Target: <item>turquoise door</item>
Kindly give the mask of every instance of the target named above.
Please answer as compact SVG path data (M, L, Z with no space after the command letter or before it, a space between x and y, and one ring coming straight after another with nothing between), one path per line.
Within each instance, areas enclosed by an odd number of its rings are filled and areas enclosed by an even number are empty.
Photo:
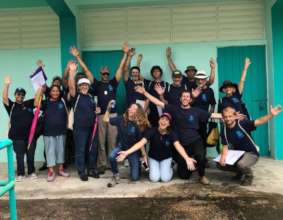
M92 72L94 75L96 79L100 80L100 68L107 65L110 71L110 79L114 76L119 65L123 55L123 51L86 51L82 53L83 58L88 67ZM119 83L119 84L116 97L117 103L118 113L121 114L124 112L125 108L125 90L123 78L122 78Z
M218 68L219 82L219 86L222 85L223 81L228 79L234 82L238 83L240 79L245 57L249 57L252 61L247 76L243 93L243 101L245 102L252 119L255 119L266 114L267 112L267 92L266 73L266 69L265 46L250 46L230 47L218 48L217 53ZM268 125L266 124L257 128L257 129L253 134L255 141L260 148L260 154L264 156L269 155L268 136Z

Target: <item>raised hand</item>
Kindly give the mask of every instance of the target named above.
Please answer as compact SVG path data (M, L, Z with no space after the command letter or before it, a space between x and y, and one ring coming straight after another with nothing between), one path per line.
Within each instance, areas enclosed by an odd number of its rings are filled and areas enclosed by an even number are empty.
M144 87L140 86L136 86L135 89L135 91L141 94L145 94L146 91Z
M79 57L80 56L80 52L79 51L76 47L72 46L74 47L70 47L70 54L71 54L75 57Z
M210 58L209 65L210 63L210 68L213 69L215 69L216 65L216 63L214 59L215 58Z
M5 86L6 85L10 85L12 80L11 81L11 77L9 76L5 76L4 81Z
M171 58L172 54L172 51L171 47L167 47L166 50L166 56L167 58Z
M157 92L159 96L163 95L165 91L165 87L162 87L159 83L157 84L156 84L154 88L156 92Z
M200 87L195 88L197 89L192 89L192 96L193 98L197 98L199 96L202 91Z
M188 170L193 171L196 169L195 164L198 162L192 158L188 158L186 161L187 166Z
M235 116L234 117L235 120L240 120L240 121L245 119L248 117L246 115L239 112L236 112Z
M39 59L36 63L38 67L42 67L43 69L45 66L45 65L42 60Z
M249 69L248 68L252 62L251 62L250 58L245 58L245 62L244 67L245 69Z
M127 155L126 151L120 151L119 153L118 151L118 156L116 158L117 161L120 162L124 161L126 159Z
M70 62L68 66L69 70L69 74L71 75L72 73L72 75L76 74L78 66L75 62Z
M275 107L270 106L270 113L273 115L271 116L275 116L279 114L282 110L282 106L280 105L278 105Z
M130 50L128 52L128 56L133 57L134 56L136 52L135 53L135 48L130 48Z
M122 51L123 49L124 53L129 53L130 49L131 49L128 44L129 43L125 42L124 43L122 47Z
M143 58L143 54L138 54L137 61L137 63L141 63L141 62Z

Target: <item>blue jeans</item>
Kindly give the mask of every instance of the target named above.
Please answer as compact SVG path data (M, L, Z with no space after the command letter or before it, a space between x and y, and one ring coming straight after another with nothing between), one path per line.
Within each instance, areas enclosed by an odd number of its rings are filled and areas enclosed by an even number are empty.
M130 173L131 179L132 181L136 181L139 180L140 176L140 163L139 158L140 160L139 153L137 152L135 152L133 153L127 157L130 167ZM118 168L118 166L116 158L118 155L118 151L119 153L122 149L119 147L115 147L112 151L109 156L110 166L111 164L111 172L112 170L113 174L117 174L119 173Z
M79 174L85 174L87 168L87 172L89 170L94 170L96 169L97 155L97 135L94 139L94 143L92 143L93 147L92 145L91 151L89 151L90 145L90 141L92 133L92 129L86 130L75 129L73 132L74 137L75 149L75 163Z
M160 180L163 182L168 182L172 179L173 175L172 162L172 158L168 158L161 161L158 161L152 158L149 158L149 177L150 181L155 182L159 182Z

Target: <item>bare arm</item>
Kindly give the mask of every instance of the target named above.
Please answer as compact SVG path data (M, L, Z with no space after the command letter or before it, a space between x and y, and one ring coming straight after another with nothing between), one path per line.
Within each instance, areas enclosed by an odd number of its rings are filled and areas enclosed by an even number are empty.
M127 60L126 59L126 64L124 66L124 71L123 69L124 75L124 80L127 81L128 81L129 77L129 68L132 58L135 54L135 48L131 48L128 53Z
M282 107L279 105L273 108L271 105L270 110L270 114L264 116L255 120L255 126L258 126L266 123L275 116L279 114L282 110Z
M4 84L3 88L2 97L3 102L7 107L9 104L9 89L11 82L11 78L10 76L6 76L4 80Z
M189 157L186 152L182 145L181 145L179 141L175 141L177 142L174 142L174 146L175 148L178 152L183 158L186 162L188 170L195 170L195 164L197 163L194 159Z
M140 67L141 65L142 60L143 58L143 54L139 54L137 58L136 66Z
M70 49L70 53L77 59L84 72L89 80L92 82L94 81L94 77L92 73L88 68L84 62L81 58L80 53L78 49L74 47L71 47Z
M144 87L138 86L137 88L136 86L136 91L140 93L141 94L142 94L150 101L156 105L162 108L165 108L165 104L163 102L151 95L147 92L146 91Z
M226 164L226 158L229 150L228 149L228 145L224 145L222 150L220 160L220 164L221 166L225 166Z
M76 90L75 79L75 75L77 71L77 64L73 62L69 65L69 78L68 82L69 92L71 97L75 97L76 95Z
M127 44L128 43L124 43L123 48L124 54L121 61L119 66L115 74L115 77L118 82L119 82L122 76L123 70L127 59L127 55L130 49Z
M248 57L247 59L246 57L244 67L242 73L240 81L238 87L239 93L241 94L243 93L244 85L245 82L248 69L251 63L251 61Z
M67 65L64 71L62 80L63 84L63 85L66 89L68 87L68 83L69 71L69 64L74 61L69 61L67 64Z
M210 70L210 75L209 79L207 83L208 85L212 85L214 83L215 79L215 70L216 64L214 59L212 57L209 62L210 63L210 67L211 71Z
M37 107L41 105L41 101L43 96L43 88L39 88L41 89L38 89L35 95L34 102L34 106Z
M176 70L177 69L175 64L174 63L172 59L172 50L169 46L166 50L166 56L169 67L170 68L172 72Z
M211 112L211 118L214 119L222 119L222 114L221 113L217 113L213 112L212 114Z

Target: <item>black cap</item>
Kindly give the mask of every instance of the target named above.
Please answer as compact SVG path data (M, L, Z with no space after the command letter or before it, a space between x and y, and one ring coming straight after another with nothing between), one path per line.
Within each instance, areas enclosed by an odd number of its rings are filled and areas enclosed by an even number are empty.
M25 89L24 89L20 87L18 87L15 91L14 95L15 94L22 93L24 95L26 95L26 93Z

